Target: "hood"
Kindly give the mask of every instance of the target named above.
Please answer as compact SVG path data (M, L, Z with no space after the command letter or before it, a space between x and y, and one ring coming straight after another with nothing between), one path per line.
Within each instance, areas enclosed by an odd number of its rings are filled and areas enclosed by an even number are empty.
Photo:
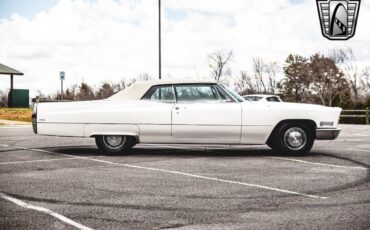
M341 111L341 108L337 107L330 107L321 105L313 104L298 103L284 102L267 102L259 103L247 101L243 103L246 103L256 108L259 107L267 107L276 109L291 110L328 110L326 109L332 110L336 110Z

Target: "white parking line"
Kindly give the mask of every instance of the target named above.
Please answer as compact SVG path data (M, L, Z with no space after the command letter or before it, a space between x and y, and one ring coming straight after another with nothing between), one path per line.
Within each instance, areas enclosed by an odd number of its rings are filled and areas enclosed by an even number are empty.
M319 199L325 199L329 197L324 197L310 194L302 193L294 191L276 188L267 186L250 183L241 182L237 181L222 179L211 177L193 174L177 171L163 169L157 168L147 167L141 166L122 163L117 163L109 161L92 158L86 157L79 157L67 154L60 154L56 152L32 148L17 147L20 148L35 151L44 152L53 154L62 155L69 157L88 160L96 162L104 163L112 165L127 167L146 170L163 172L168 173L185 176L196 178L204 179L214 181L222 182L232 184L245 185L243 186L254 187L283 193Z
M331 164L323 163L313 162L301 160L291 158L277 157L269 157L267 158L274 159L288 161L297 162L306 164L315 165L325 166L332 167L340 168L355 169L367 170L369 168L363 167L350 166L346 166Z
M17 146L13 146L13 147L18 148L24 150L30 150L38 152L48 153L50 154L66 156L66 157L78 159L86 159L88 158L84 157L75 156L67 154L59 153L51 151L41 149L31 148L21 147Z
M370 149L365 149L349 148L345 148L345 149L342 147L335 148L331 147L325 147L327 148L323 147L325 148L320 148L320 150L339 150L337 149L344 150L355 151L370 152Z
M51 159L45 159L37 160L21 161L16 161L4 162L0 162L0 165L18 164L26 163L43 162L55 161L68 160L77 159L73 157L67 157L69 158L65 158Z
M86 159L98 162L114 165L127 167L155 171L163 172L180 175L197 178L209 180L213 181L224 182L226 183L242 185L250 187L255 187L263 189L275 191L290 194L303 196L307 197L321 199L325 199L329 197L323 197L315 195L307 194L288 190L282 189L266 186L255 184L236 181L223 179L216 178L212 177L204 176L193 174L176 171L157 168L147 167L141 166L122 163L117 163L98 159L90 158L86 158Z
M12 202L17 205L25 208L34 210L45 213L56 218L65 223L73 226L79 229L84 230L92 230L92 228L90 228L74 221L64 216L49 209L43 207L37 206L32 205L24 202L18 199L5 194L0 192L0 195L2 198Z
M315 162L313 162L301 160L291 158L279 157L268 157L266 158L275 159L289 161L301 163L307 164L324 166L340 168L354 169L367 170L370 168L355 166L346 166L331 164ZM370 150L358 149L348 149L350 150L357 151L361 151L370 152ZM327 149L335 149L335 150L340 148L324 148ZM225 149L223 148L217 148L216 150ZM171 147L173 146L169 146L165 145L164 147ZM185 149L187 148L177 147L175 148L180 148ZM203 151L207 151L206 149ZM227 147L226 149L228 149ZM213 151L213 148L212 149Z

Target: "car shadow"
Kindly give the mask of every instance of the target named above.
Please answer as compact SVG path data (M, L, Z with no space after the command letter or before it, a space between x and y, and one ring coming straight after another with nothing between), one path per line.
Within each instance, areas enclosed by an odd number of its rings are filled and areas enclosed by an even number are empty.
M228 148L208 147L204 148L200 147L176 148L174 145L174 148L169 148L159 146L148 147L144 147L138 146L121 153L117 154L102 153L94 146L85 146L81 147L75 146L64 146L49 148L43 148L47 150L62 154L66 154L76 156L90 157L97 156L122 157L128 156L139 157L150 157L154 156L174 158L208 157L278 157L306 157L308 156L319 155L313 152L307 154L301 155L295 155L289 154L279 153L267 147L262 149L260 147L255 149L251 148L234 148L232 147Z

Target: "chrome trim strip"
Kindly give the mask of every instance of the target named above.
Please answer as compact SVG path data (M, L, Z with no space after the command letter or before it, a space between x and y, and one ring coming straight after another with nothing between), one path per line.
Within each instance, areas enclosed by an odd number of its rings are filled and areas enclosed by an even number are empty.
M39 121L36 123L41 124L71 124L88 125L92 124L101 125L154 125L152 126L158 125L162 125L171 126L171 124L164 124L146 123L89 123L83 122L85 123L79 122L45 122ZM178 125L187 126L222 126L233 127L237 126L244 127L271 127L271 125L224 125L206 124L176 124L172 126L176 126Z

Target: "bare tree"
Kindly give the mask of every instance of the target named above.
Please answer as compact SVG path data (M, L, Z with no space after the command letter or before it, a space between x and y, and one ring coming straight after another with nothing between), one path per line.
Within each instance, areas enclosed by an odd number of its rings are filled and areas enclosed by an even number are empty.
M152 77L147 73L140 73L136 79L138 81L148 81L152 79Z
M360 77L361 74L357 65L357 61L352 49L348 48L349 49L342 49L332 50L329 55L330 58L334 60L337 65L344 71L344 74L348 82L353 96L353 100L355 103L358 102L360 95L361 85L361 81Z
M268 63L267 63L265 68L268 78L268 92L272 94L275 94L275 91L277 87L277 75L280 71L281 69L277 62L270 62Z
M253 58L253 66L254 76L256 81L257 91L261 93L266 93L267 91L267 85L264 80L264 74L266 65L265 65L263 60L260 58Z
M254 58L253 60L253 64L254 76L256 83L256 91L262 93L266 93L275 94L275 92L277 85L277 75L280 70L280 68L277 62L270 62L266 63L262 58Z
M235 88L239 94L243 95L248 94L256 93L257 92L256 88L256 84L254 79L244 71L241 71L239 79L235 82Z
M234 83L235 87L239 92L241 94L262 93L266 93L275 94L277 86L277 75L280 70L280 66L275 62L270 62L266 63L262 58L253 58L252 63L253 71L253 75L249 75L246 71L241 71L240 78Z
M136 77L135 78L131 78L128 82L124 82L126 83L125 88L129 87L130 86L138 81L147 81L152 79L152 77L147 73L142 73L140 74Z
M364 92L366 97L370 96L370 67L368 66L363 69L362 74L363 77L361 82L362 88Z
M230 68L228 68L228 66L233 57L233 52L231 51L225 52L227 51L216 51L208 56L209 62L209 66L211 69L211 73L213 77L216 81L220 81L221 78L226 75L230 75Z
M126 81L123 79L117 83L114 83L112 86L114 90L115 93L119 92L125 89L126 87L127 89Z

